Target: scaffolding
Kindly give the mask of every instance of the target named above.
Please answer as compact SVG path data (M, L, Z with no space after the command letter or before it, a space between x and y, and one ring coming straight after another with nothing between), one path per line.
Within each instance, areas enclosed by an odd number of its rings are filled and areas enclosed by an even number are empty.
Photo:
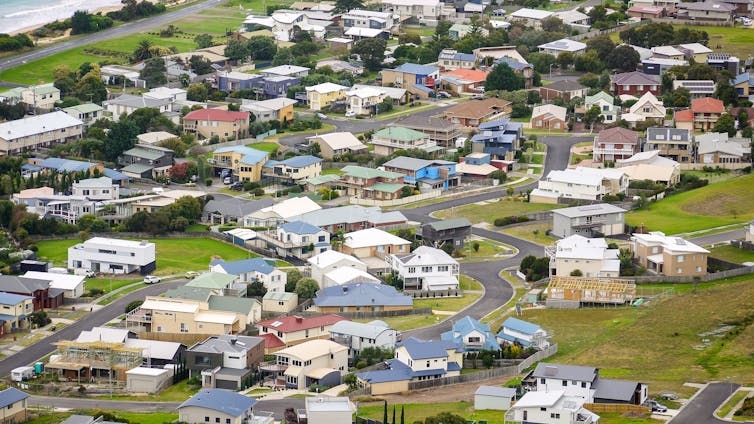
M100 341L86 342L80 342L67 340L54 343L60 351L60 356L48 364L47 368L52 369L75 371L81 377L81 370L89 370L86 374L92 378L99 374L97 370L106 371L106 376L111 377L114 372L116 380L120 376L124 376L126 371L139 366L143 364L143 348L126 347L123 343L116 343Z
M547 299L586 303L621 304L629 303L636 298L636 284L631 280L625 279L611 278L556 276L552 276L547 289Z

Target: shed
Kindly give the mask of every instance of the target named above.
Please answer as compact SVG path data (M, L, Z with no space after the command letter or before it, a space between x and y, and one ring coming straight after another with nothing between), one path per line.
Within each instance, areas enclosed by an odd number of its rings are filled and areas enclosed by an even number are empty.
M475 391L474 402L474 410L506 410L510 409L512 400L514 400L516 395L516 389L512 388L493 386L481 386Z
M156 393L169 384L173 373L170 369L160 368L137 367L130 370L126 371L127 381L127 391L134 393Z

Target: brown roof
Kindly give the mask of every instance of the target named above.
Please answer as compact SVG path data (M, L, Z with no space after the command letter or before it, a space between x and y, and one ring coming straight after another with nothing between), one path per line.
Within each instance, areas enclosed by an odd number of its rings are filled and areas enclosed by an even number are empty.
M691 110L689 109L683 109L685 110L680 110L675 112L674 115L674 121L677 122L692 122L693 120L693 114Z
M612 128L606 129L599 132L598 136L599 142L608 142L618 144L638 144L638 133L624 128L618 127L614 127Z
M701 98L692 100L691 105L691 110L695 113L723 113L725 109L722 101L720 100L708 97L704 97L706 98Z
M334 324L340 321L346 320L346 318L333 314L310 317L306 318L294 315L257 322L257 326L265 327L283 333L287 333Z
M480 119L495 111L498 111L510 106L511 102L502 99L492 98L481 100L474 100L462 103L446 110L445 114L449 116L476 119Z
M541 87L544 89L562 92L577 91L586 89L586 87L574 80L560 80L548 85Z

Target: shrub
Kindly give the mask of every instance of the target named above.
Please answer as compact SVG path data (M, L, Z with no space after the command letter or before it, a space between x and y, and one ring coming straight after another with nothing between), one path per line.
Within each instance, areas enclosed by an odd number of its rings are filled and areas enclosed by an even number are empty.
M508 217L499 218L495 219L493 223L495 226L500 227L510 225L517 223L521 223L530 221L530 218L526 216L506 216Z

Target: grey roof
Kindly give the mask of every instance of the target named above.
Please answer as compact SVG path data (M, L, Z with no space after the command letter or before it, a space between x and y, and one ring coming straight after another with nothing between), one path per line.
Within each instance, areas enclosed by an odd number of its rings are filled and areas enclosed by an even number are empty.
M594 398L621 401L629 401L633 398L636 388L639 383L634 381L630 381L606 379L598 379L592 387L595 391Z
M121 105L134 108L144 108L148 107L153 108L157 108L171 103L170 99L156 99L128 94L123 94L115 98L104 102L105 106L110 104L117 105Z
M653 127L647 129L646 135L647 137L647 141L658 142L678 143L683 142L691 142L691 132L686 129L662 127ZM680 137L680 140L675 138Z
M212 353L235 352L242 352L252 348L260 343L264 343L264 339L260 337L256 337L235 335L218 335L210 337L203 341L192 346L187 350L194 352Z
M227 217L243 217L260 209L271 206L274 204L273 198L265 197L258 200L246 200L235 198L228 198L221 200L211 200L204 206L203 213L206 214L217 212Z
M413 306L413 297L399 292L394 287L384 284L377 284L370 282L357 282L338 286L332 286L317 291L317 296L314 300L314 304L318 307L357 306Z
M322 227L342 223L349 223L368 222L376 225L397 222L404 222L408 220L400 211L387 211L383 212L379 207L367 207L356 205L350 205L339 207L322 209L306 213L298 216L298 220L306 222L315 226Z
M516 393L516 389L514 388L503 387L493 386L481 386L476 390L475 395L494 396L496 397L511 398L515 397Z
M208 301L211 295L212 290L208 288L196 287L183 286L179 286L179 287L169 290L165 293L165 297L170 298L184 299L191 300L204 301Z
M95 417L84 415L71 415L66 419L59 424L90 424L94 423Z
M137 145L137 146L122 153L125 155L137 157L150 160L157 160L163 157L166 152L157 151L150 149L144 148Z
M42 280L23 277L4 275L0 275L0 291L15 293L21 293L30 294L37 290L43 290L49 288L50 284L50 280Z
M369 323L362 323L344 320L336 323L330 328L330 333L343 334L374 339L382 333L391 329L382 321L373 321Z
M540 362L531 375L536 378L551 378L555 379L593 382L597 377L598 373L598 369L593 367L566 365Z
M240 313L241 314L248 315L253 309L254 305L260 303L255 299L251 298L228 296L223 296L213 295L209 298L208 305L211 310L215 310Z
M250 373L253 370L247 369L238 369L226 367L223 367L218 370L216 374L217 376L238 377L242 377Z
M409 115L398 120L393 124L413 129L429 129L435 131L443 129L460 129L460 125L448 121L444 119L414 115Z
M573 80L560 80L553 83L542 87L548 90L558 91L562 92L571 91L584 90L587 88L581 84L577 81Z
M724 2L718 1L712 1L708 0L703 2L683 3L680 7L690 10L702 11L725 12L731 12L735 10L735 6Z
M426 224L432 228L436 231L442 231L446 230L472 226L471 222L465 218L455 218L438 221L436 221Z
M204 389L180 405L178 409L191 406L210 409L224 413L232 417L239 417L251 410L256 401L255 399L233 391L224 389Z
M619 213L626 212L625 209L606 203L590 205L558 209L554 209L552 213L565 216L570 218L599 215L600 214Z

